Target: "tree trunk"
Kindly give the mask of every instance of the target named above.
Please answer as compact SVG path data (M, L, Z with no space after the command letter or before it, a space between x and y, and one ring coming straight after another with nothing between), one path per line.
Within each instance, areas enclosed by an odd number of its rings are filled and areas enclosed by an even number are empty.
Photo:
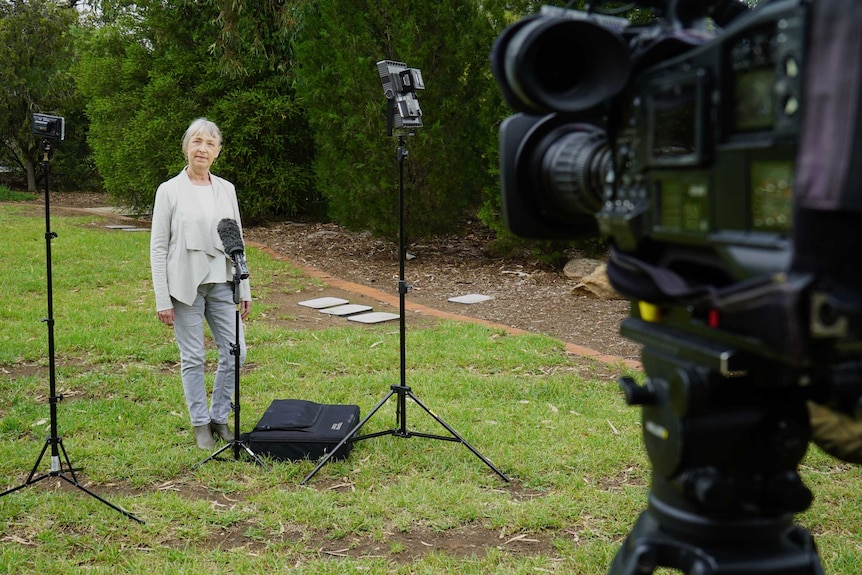
M35 164L32 159L28 158L26 161L26 166L27 188L28 192L37 192L36 181Z

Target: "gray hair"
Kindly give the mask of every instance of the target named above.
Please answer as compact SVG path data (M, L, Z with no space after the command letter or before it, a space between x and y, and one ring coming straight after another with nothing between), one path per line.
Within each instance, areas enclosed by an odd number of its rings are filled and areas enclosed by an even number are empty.
M197 135L202 133L216 138L220 147L222 144L222 135L220 130L215 123L203 117L194 120L187 129L182 140L182 150L185 155L189 144L192 138Z

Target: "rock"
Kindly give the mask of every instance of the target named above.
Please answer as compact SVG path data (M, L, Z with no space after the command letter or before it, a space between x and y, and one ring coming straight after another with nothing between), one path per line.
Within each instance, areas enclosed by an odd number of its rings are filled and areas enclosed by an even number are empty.
M306 238L309 240L326 239L330 239L338 237L339 233L335 231L329 230L319 230L321 231L314 232L307 235Z
M611 285L608 279L606 271L606 264L600 262L600 265L591 273L586 276L572 288L571 293L575 295L588 295L606 300L619 300L626 299L617 293Z
M563 272L566 277L573 279L580 279L590 274L604 263L600 260L587 258L575 258L568 261L564 267Z

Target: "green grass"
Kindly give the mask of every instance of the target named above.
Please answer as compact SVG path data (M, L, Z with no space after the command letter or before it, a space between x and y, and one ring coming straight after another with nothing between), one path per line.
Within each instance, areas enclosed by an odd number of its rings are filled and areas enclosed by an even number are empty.
M270 472L248 461L214 461L193 469L208 454L194 448L181 389L173 333L156 320L148 266L148 234L108 230L97 217L54 217L52 247L57 386L64 399L58 404L59 435L84 485L147 522L141 526L93 498L52 478L0 498L0 573L190 574L217 573L376 574L603 573L646 501L649 465L641 444L638 411L625 405L613 381L596 378L566 355L560 342L541 336L511 336L499 330L453 322L407 330L407 381L419 398L513 480L508 485L462 445L420 438L380 437L357 442L348 460L328 464L305 486L299 484L315 464L270 462ZM328 403L355 403L366 414L399 380L398 327L349 325L316 331L291 328L289 310L277 310L266 296L280 291L295 292L313 283L288 265L250 247L248 255L257 302L247 325L248 365L242 374L243 428L249 429L273 399L298 398ZM0 240L4 244L0 344L0 477L7 489L24 482L49 434L44 217L25 206L0 206ZM814 532L827 574L862 572L862 476L857 468L843 465L812 449L801 469L817 500L797 521ZM410 430L437 434L445 432L415 404L407 403ZM363 428L364 433L390 429L396 424L393 400ZM48 471L48 457L38 472Z
M0 185L0 202L16 202L31 201L34 199L34 195L29 193L16 191L5 185Z

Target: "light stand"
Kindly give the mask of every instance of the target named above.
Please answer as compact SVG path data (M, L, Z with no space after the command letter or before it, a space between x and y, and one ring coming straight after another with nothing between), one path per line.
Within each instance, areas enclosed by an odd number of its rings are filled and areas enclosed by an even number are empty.
M45 204L47 280L47 297L48 317L43 320L48 326L49 378L50 435L46 440L33 468L23 484L0 493L1 497L48 478L55 477L63 480L140 524L145 524L143 521L120 507L109 502L80 484L58 433L57 418L57 403L64 398L56 393L56 386L53 303L51 241L58 235L51 231L50 218L50 199L49 184L50 162L53 152L50 141L44 138L39 145L44 157L41 164L45 182ZM50 445L51 451L51 470L34 478L41 462ZM39 116L39 120L53 117Z
M240 282L242 278L239 272L240 267L234 259L234 301L236 305L235 320L235 340L231 344L231 353L234 357L234 402L232 406L234 413L234 438L201 462L195 465L192 469L196 469L219 455L228 449L233 448L234 459L239 461L241 449L257 463L269 471L262 459L250 448L247 439L241 439L240 428L240 413L241 409L240 398L240 327L241 323L240 306Z
M388 394L330 451L319 461L317 465L303 480L301 484L307 483L339 450L348 441L357 441L387 435L404 438L419 437L461 443L505 481L509 481L508 477L471 445L450 426L427 407L412 391L406 383L406 344L405 299L410 287L405 280L406 238L405 225L404 176L404 162L408 155L404 132L398 134L399 144L397 150L399 189L399 282L398 282L400 322L400 384L391 386ZM400 106L400 96L397 108L402 117L397 117L395 98L391 97L387 77L384 81L384 89L387 95L388 134L392 135L393 124L397 127L411 127L421 126L421 112L418 108L418 102L412 92L408 96L413 96L410 108ZM411 399L452 435L448 436L421 433L409 430L407 424L407 398ZM355 435L391 397L397 397L396 417L397 423L396 428L360 436ZM383 79L385 72L399 72L409 76L416 81L409 84L413 86L424 88L419 71L415 69L406 69L404 64L388 61L384 61L377 64ZM416 114L404 116L405 108Z

